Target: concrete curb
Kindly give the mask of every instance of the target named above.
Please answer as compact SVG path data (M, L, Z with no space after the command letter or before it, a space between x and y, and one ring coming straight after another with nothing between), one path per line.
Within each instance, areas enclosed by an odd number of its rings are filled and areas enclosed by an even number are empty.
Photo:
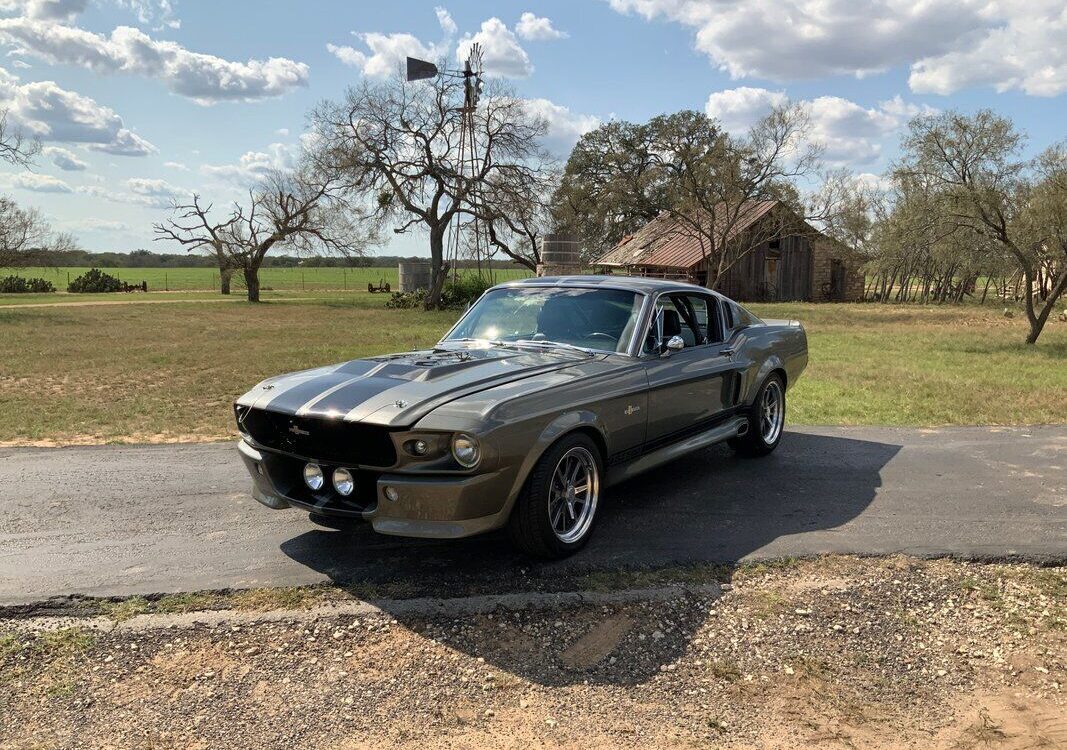
M354 617L383 616L394 618L447 618L499 612L537 611L646 602L667 602L688 596L719 597L724 585L713 583L686 586L680 585L610 591L584 591L549 593L534 592L450 598L421 598L331 603L322 604L306 609L284 609L260 611L233 610L207 610L176 614L141 614L119 623L105 616L44 616L6 621L12 629L27 631L48 631L75 626L103 632L144 632L153 630L196 627L241 626L278 622L310 622L321 618L349 616Z

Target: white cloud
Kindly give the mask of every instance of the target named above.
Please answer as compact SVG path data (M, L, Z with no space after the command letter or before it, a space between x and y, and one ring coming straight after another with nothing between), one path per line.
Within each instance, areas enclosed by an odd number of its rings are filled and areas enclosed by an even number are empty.
M151 178L131 178L126 181L126 190L115 191L98 185L78 186L75 190L80 193L112 202L138 205L162 209L170 208L175 202L187 199L191 195L191 191L172 185L164 180Z
M88 4L87 0L0 0L0 10L7 12L17 11L30 18L51 21L69 21L85 10Z
M157 152L155 146L125 127L122 118L112 110L90 98L62 88L51 80L20 84L14 75L0 69L0 107L7 108L12 120L43 140L87 144L90 149L121 155L142 156Z
M288 137L290 134L290 129L282 127L284 128L279 128L274 131L276 135L283 137Z
M202 165L199 172L206 175L223 179L243 187L247 187L274 171L290 169L294 165L297 151L296 147L280 143L272 143L263 151L248 151L240 157L237 164L215 165Z
M126 232L132 229L131 225L121 221L103 219L91 217L86 219L68 224L70 229L95 232Z
M65 148L49 146L44 148L42 152L45 157L51 159L52 163L59 168L65 171L82 171L88 168L88 163L79 158L75 153Z
M554 40L568 37L567 33L556 29L549 18L536 16L533 12L523 12L516 26L515 30L519 37L532 41L541 41Z
M835 165L865 165L876 161L882 154L884 141L897 132L913 116L931 109L904 102L899 96L881 103L877 107L867 108L844 98L833 96L824 96L802 102L811 120L810 140L823 146L825 159ZM712 93L705 104L705 113L719 120L727 131L737 134L742 133L773 108L789 101L785 92L759 88L741 87Z
M188 167L184 163L173 161L167 161L162 164L166 168L172 169L180 171L188 171Z
M457 25L450 14L445 8L439 6L434 9L438 22L446 36L450 37L456 34L458 30Z
M73 189L65 182L57 178L39 173L25 172L10 176L10 183L12 187L36 192L55 193L70 193Z
M566 107L554 103L545 98L525 99L526 107L530 113L545 120L548 124L548 132L545 139L545 146L552 152L561 156L567 155L581 135L594 129L601 124L601 120L596 116L573 113Z
M511 78L526 78L533 72L533 66L527 53L521 46L516 36L499 18L493 17L483 22L478 32L472 36L467 34L460 40L456 54L457 60L462 61L468 57L471 45L478 42L482 48L485 71L487 75Z
M912 64L909 85L913 91L948 95L960 89L979 86L991 86L1000 92L1017 89L1031 95L1051 97L1067 92L1067 10L1061 0L1036 0L1032 2L1000 2L1000 25L982 34L976 42L959 45L947 54L927 56Z
M851 0L609 0L615 11L638 14L650 19L662 17L694 29L696 48L735 78L752 76L784 81L842 74L863 76L906 64L911 67L910 85L914 91L946 94L968 86L990 85L1001 91L1017 88L1034 95L1053 96L1067 91L1067 17L1062 0Z
M453 37L457 31L456 24L447 10L438 6L434 11L445 38L438 44L425 44L415 36L407 33L386 34L375 32L362 33L352 32L370 51L363 51L351 46L327 44L327 50L343 63L360 69L364 76L380 78L387 77L403 71L408 56L434 62L446 56Z
M172 91L205 105L226 101L253 101L282 95L307 84L309 66L285 58L251 59L246 62L231 61L212 55L192 52L173 42L153 39L140 30L122 25L106 36L75 27L24 17L0 19L0 38L17 48L21 54L29 54L52 64L76 65L100 73L131 73L159 79Z
M361 51L353 47L327 44L327 50L344 64L360 68L364 76L382 78L395 74L404 69L405 58L409 56L433 61L440 57L442 50L432 46L427 46L411 34L402 33L386 34L372 32L358 35L369 49L369 53Z
M771 91L762 88L741 87L712 93L705 104L705 111L708 116L718 119L726 130L733 132L743 132L755 122L769 113L773 107L785 103L788 98L783 91Z
M114 0L119 6L133 13L141 24L151 25L156 29L168 28L175 29L180 28L180 20L175 17L174 9L170 0Z

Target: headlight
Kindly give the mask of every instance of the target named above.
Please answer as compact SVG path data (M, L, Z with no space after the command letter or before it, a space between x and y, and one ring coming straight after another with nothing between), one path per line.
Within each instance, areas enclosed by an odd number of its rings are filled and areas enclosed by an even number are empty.
M311 490L316 491L321 489L324 484L324 477L321 467L313 463L309 463L304 466L303 473L304 481Z
M337 492L341 495L346 497L352 494L354 487L354 480L352 475L346 468L339 468L334 470L332 477L333 485Z
M459 464L467 468L472 468L477 465L480 459L480 448L477 439L469 435L462 433L457 433L452 440L452 452L454 457Z

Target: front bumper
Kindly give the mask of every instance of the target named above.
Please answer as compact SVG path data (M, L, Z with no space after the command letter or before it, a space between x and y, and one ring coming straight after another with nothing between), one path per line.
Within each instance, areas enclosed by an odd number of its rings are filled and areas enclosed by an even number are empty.
M253 497L265 506L275 509L294 507L322 515L364 519L379 533L426 538L457 538L485 532L503 525L510 510L516 471L510 467L483 474L465 475L423 475L356 470L357 487L351 498L342 498L328 484L320 492L313 492L304 485L301 472L307 459L258 448L243 439L238 444L240 454L253 480ZM389 500L384 493L387 486L396 490L397 500ZM329 476L335 466L322 462L324 472Z

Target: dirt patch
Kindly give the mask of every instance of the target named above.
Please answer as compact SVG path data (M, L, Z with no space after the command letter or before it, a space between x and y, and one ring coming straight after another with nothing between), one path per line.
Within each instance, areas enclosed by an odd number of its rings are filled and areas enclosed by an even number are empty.
M0 641L0 748L172 747L343 748L699 748L1051 748L1067 746L1067 613L1067 570L1019 565L982 565L945 561L832 558L738 573L719 596L692 593L665 600L430 617L377 612L205 621L85 633L71 630L43 633L28 620L10 621Z

